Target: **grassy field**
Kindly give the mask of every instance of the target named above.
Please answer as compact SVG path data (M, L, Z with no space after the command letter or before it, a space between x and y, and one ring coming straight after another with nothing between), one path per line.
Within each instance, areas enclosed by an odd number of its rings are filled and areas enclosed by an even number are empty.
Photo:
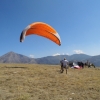
M78 70L76 69L68 69L68 74L64 73L60 73L60 65L47 65L29 64L0 64L0 100L100 100L100 69L98 68L86 68Z

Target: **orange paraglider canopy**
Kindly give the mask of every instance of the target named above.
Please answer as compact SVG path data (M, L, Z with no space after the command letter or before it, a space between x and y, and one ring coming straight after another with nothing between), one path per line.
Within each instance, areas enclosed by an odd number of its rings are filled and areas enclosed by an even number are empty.
M54 42L59 45L61 45L61 42L60 37L56 30L49 25L45 23L41 22L37 22L33 23L27 26L22 32L20 36L20 42L22 42L24 40L25 36L32 35L33 34L41 36L46 38Z

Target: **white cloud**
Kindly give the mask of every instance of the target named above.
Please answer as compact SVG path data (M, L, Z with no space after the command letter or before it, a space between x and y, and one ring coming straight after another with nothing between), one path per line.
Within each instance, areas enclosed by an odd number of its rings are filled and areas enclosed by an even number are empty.
M54 54L53 55L53 56L62 55L58 53Z
M83 54L85 53L81 50L75 50L73 51L77 54Z
M34 58L34 55L30 54L32 55L29 55L30 58Z
M66 55L69 55L69 53L66 53Z
M55 53L57 54L53 54L53 56L62 55L70 55L68 53L64 53L60 54L61 53Z
M70 55L67 53L62 53L62 55Z
M63 52L62 55L65 55Z

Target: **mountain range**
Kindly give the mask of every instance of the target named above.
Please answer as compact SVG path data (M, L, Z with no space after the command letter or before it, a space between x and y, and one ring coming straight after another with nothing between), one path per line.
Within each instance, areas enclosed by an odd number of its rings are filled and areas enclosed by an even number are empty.
M64 55L50 56L38 58L31 58L21 54L16 53L11 51L12 52L9 52L1 56L0 57L0 63L29 63L33 64L31 63L38 64L58 64L61 62L59 61L65 58L69 61L79 61L86 62L87 60L92 63L96 66L99 67L100 65L100 55L94 56L92 56L84 54L78 54L68 55Z

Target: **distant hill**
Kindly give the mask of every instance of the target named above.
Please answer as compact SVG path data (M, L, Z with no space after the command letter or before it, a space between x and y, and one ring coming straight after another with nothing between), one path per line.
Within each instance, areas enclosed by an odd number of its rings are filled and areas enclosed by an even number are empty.
M59 61L65 58L68 58L70 56L66 55L60 55L56 56L49 56L35 59L38 64L59 64L61 62Z
M84 54L78 54L68 55L64 55L50 56L39 58L32 58L19 54L16 53L11 51L12 52L9 52L1 56L0 57L0 63L30 63L45 64L58 64L61 62L59 61L65 58L69 61L81 61L86 62L88 60L96 66L100 66L100 55L96 56L91 56Z
M77 61L83 61L83 60L91 58L91 56L84 54L74 54L70 56L69 60L72 61L76 60Z
M23 55L12 52L9 52L0 57L0 63L30 63L28 62L36 63L35 60Z
M96 66L100 66L100 55L96 55L98 56L94 56L88 59L88 60L94 64Z
M37 63L44 64L44 63L47 64L59 64L60 60L64 59L65 58L69 61L82 61L86 59L91 58L91 56L83 54L75 54L70 56L68 55L63 55L53 56L49 56L41 58L35 59Z

